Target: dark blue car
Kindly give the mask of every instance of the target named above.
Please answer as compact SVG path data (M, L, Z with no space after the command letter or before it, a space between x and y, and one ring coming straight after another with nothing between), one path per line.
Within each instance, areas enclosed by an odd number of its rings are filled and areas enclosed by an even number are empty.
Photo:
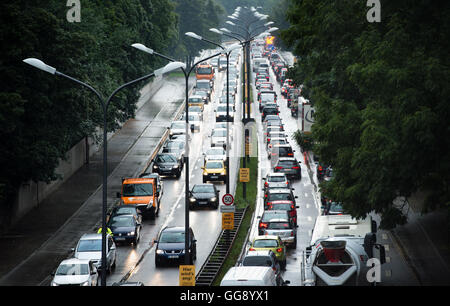
M140 238L141 223L137 220L135 216L131 214L127 215L116 215L111 218L108 223L108 228L110 228L113 234L113 238L114 242L118 243L123 242L131 244L137 245Z
M156 244L155 259L155 266L157 267L164 263L169 263L173 262L180 263L184 263L185 257L185 231L184 227L165 227L160 233L158 239L154 241L157 245ZM189 242L190 264L193 264L193 262L196 258L196 241L192 229L190 228Z

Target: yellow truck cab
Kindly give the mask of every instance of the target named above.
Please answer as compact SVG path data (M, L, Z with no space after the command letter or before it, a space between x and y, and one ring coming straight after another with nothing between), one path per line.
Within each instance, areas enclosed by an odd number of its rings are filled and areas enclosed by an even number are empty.
M143 215L148 215L153 218L158 215L160 207L160 195L157 189L157 183L155 178L126 178L122 180L122 185L121 192L117 192L117 197L121 199L121 204L125 205L129 204L136 205Z

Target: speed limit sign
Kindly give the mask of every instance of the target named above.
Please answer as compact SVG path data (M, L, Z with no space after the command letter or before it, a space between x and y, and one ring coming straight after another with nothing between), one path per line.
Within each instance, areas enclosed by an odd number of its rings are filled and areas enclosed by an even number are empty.
M224 197L223 195L222 200L223 204L228 206L232 204L233 204L234 200L233 196L230 194L224 194Z

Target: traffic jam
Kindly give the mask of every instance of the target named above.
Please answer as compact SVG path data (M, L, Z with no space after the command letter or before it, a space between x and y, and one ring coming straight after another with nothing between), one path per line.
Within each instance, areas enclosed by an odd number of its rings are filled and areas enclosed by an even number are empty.
M230 52L229 63L229 95L227 100L226 59L224 55L200 63L195 70L195 84L188 94L188 130L186 126L186 111L171 122L168 131L168 136L146 170L137 177L123 178L121 189L116 192L118 203L108 214L107 230L106 271L109 285L140 285L151 286L178 285L179 279L178 267L184 264L186 253L197 271L210 253L221 230L221 217L219 211L228 174L231 185L230 191L235 190L243 139L243 128L239 121L242 117L242 50ZM351 273L339 275L329 270L329 264L345 263L345 271L356 264L352 257L345 262L342 254L353 254L349 249L353 243L338 241L323 241L323 237L316 238L318 248L323 252L311 253L311 246L315 244L313 234L321 231L315 227L343 223L361 227L362 236L373 231L373 224L353 224L354 220L346 218L339 203L320 198L313 182L332 179L332 168L320 164L312 171L308 171L302 150L293 139L293 134L301 128L302 110L308 102L301 95L302 87L286 77L289 64L281 54L263 39L256 39L251 44L251 81L254 99L251 109L258 128L258 198L251 228L243 254L234 267L229 269L221 281L220 286L272 286L303 285L320 280L327 283L327 276L331 279L330 283L342 276L342 284L355 276ZM94 286L100 284L102 227L95 232L82 235L69 258L62 261L52 276L51 286L72 285ZM188 235L185 235L184 216L184 171L186 155L193 161L189 166L189 207L191 222ZM322 265L315 267L323 270L323 275L311 272L313 264L306 264L314 255L323 258ZM322 215L337 217L324 225L318 221ZM377 246L373 240L364 239L365 249ZM133 256L137 264L131 269L126 259ZM227 149L231 150L229 167L227 167Z

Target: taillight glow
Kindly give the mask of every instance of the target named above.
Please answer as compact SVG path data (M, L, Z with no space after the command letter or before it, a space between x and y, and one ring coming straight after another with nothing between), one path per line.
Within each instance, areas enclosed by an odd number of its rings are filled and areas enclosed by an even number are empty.
M276 166L278 167L275 167L275 169L280 170L284 168L280 166Z
M283 249L282 248L278 248L276 251L279 253L281 253Z
M293 166L295 167L292 167L292 169L299 169L301 168L297 166Z

